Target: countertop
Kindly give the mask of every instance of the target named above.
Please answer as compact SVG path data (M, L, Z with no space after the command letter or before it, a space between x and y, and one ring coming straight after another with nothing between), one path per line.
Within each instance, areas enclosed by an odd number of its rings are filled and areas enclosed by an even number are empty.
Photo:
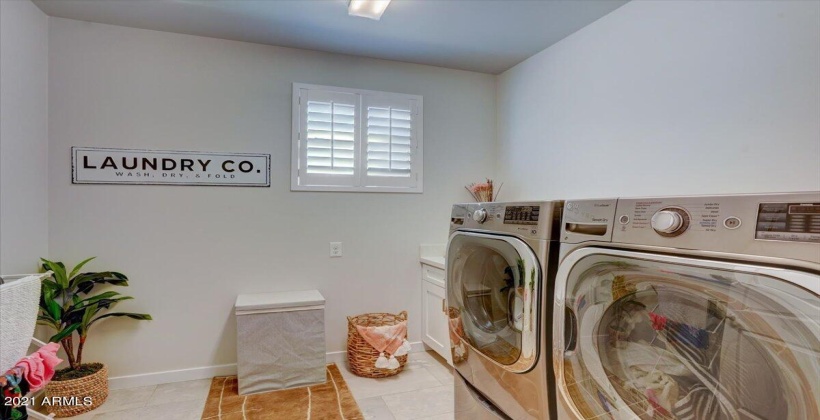
M428 256L430 257L421 256L419 261L423 264L429 265L443 270L445 269L445 258L442 256Z
M420 263L428 265L444 270L445 268L445 251L446 245L442 244L427 244L420 246Z

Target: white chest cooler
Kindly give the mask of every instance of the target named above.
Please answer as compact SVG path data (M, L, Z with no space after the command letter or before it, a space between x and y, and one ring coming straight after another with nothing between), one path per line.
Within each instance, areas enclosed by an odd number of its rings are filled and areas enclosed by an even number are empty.
M326 358L324 324L324 297L316 290L238 295L236 302L238 373L239 394L248 394L324 383L326 379Z

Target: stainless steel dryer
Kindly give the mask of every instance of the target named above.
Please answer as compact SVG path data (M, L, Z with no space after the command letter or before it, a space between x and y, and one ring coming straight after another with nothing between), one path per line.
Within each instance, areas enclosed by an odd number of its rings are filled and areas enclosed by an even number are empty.
M567 201L561 231L561 264L556 276L554 348L553 357L557 386L558 418L661 419L820 419L820 226L820 191L810 193Z
M553 277L557 269L558 235L562 202L487 203L458 204L452 208L450 236L447 249L446 269L447 297L455 378L456 418L473 420L505 418L522 419L545 419L554 417L554 389L551 359Z

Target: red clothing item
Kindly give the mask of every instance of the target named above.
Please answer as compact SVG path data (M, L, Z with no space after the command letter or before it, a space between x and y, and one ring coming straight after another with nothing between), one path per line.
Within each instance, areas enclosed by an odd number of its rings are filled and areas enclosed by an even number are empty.
M666 329L667 319L665 316L659 315L653 312L649 312L650 320L651 318L652 328L659 331Z
M56 367L63 361L56 356L61 346L57 343L49 343L41 348L36 352L20 360L15 367L22 367L24 377L30 386L30 392L35 392L43 388L54 376Z

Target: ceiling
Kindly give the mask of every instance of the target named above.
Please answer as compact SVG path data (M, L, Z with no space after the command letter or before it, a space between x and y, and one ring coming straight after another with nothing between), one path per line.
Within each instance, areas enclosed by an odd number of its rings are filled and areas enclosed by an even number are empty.
M495 74L502 72L625 4L626 0L393 0L379 21L347 15L347 0L113 0L32 0L48 15L93 22L306 49L409 62Z

